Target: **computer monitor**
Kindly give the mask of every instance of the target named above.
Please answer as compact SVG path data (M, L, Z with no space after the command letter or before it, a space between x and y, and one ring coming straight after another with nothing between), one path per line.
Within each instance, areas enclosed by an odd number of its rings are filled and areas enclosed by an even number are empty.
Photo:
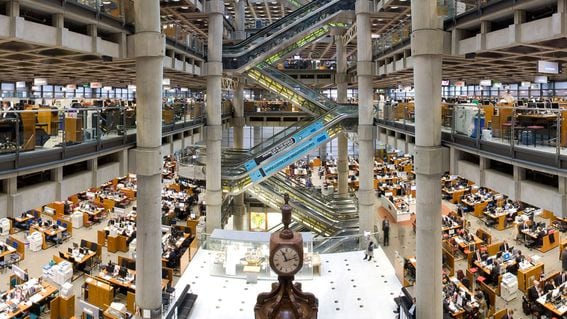
M486 260L487 265L492 265L493 264L493 260L495 260L491 258Z
M505 261L509 260L511 256L509 252L507 252L502 255L504 261Z
M502 257L502 253L500 250L498 253L497 251L496 258L501 258Z
M68 249L68 253L71 254L73 253L73 248L69 247Z

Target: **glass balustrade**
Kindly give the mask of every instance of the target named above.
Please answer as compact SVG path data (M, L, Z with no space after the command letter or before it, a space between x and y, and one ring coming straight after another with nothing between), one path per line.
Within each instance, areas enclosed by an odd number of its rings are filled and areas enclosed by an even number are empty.
M510 151L519 150L534 152L542 152L558 156L567 155L567 122L564 118L567 114L567 102L532 103L540 107L516 106L512 104L478 104L474 103L462 104L443 103L441 107L441 130L444 135L443 139L470 147L483 148L482 145L493 144L505 145ZM376 118L378 122L396 128L402 128L412 132L415 125L415 111L413 102L392 104L388 103L377 106Z
M88 107L59 109L47 107L29 108L24 110L14 110L8 109L0 112L0 161L13 159L13 154L20 155L26 155L35 152L43 152L58 149L66 150L76 146L94 145L93 152L100 148L104 144L111 141L113 146L122 145L136 141L133 136L136 132L136 108L124 107ZM204 105L199 103L163 105L162 114L162 123L164 132L179 129L204 122Z

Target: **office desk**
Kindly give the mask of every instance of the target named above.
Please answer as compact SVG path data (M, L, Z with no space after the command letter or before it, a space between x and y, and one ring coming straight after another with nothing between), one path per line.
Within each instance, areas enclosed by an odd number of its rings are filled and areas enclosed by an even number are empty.
M88 263L92 265L92 259L96 256L96 252L91 251L87 249L87 254L70 254L66 251L61 253L61 257L69 261L73 264L73 274L84 273L86 272L85 269ZM71 279L74 280L80 277L80 274L75 277Z
M459 290L463 290L466 294L470 296L472 301L461 307L456 305L456 311L452 312L452 317L458 319L464 319L466 314L474 313L479 306L474 297L473 293L465 286L455 277L450 277L449 280L455 284Z
M532 286L532 281L535 279L539 280L541 275L544 271L544 263L535 263L537 264L527 267L519 267L517 276L518 280L518 289L525 293L527 293L528 288Z
M494 227L498 230L504 230L514 224L510 222L510 226L507 227L506 222L506 218L508 214L507 212L503 210L503 211L495 213L486 210L482 212L486 217L491 219L494 220Z
M563 303L567 297L567 295L565 294L561 294L561 290L567 285L566 283L563 283L562 285L554 289L554 293L557 293L558 298L562 301L562 303L557 305L557 306L550 302L546 302L546 294L541 297L537 299L537 302L543 306L546 309L551 312L555 315L562 317L566 314L567 314L567 304Z
M451 203L455 204L459 203L459 202L466 192L470 190L470 189L471 188L468 187L464 188L456 188L452 189L446 188L442 188L442 192L447 195L445 196L451 198Z
M36 219L34 218L36 217L31 214L26 214L23 216L15 217L14 220L14 227L18 228L22 230L28 230L29 228L28 224L29 224L30 221Z
M471 201L467 199L462 199L461 202L466 206L467 206L472 213L474 217L479 217L483 215L484 210L491 201L492 203L493 199L491 198L487 199L484 199L480 201Z
M554 248L559 246L560 240L560 234L558 230L556 230L552 233L549 233L549 228L546 233L542 238L542 246L537 248L537 250L544 253ZM538 237L538 233L527 229L525 229L520 231L524 236L528 236L537 241ZM526 243L525 241L524 239L524 243Z
M2 314L7 318L14 318L19 316L24 313L28 312L32 306L32 302L37 303L41 304L46 298L58 292L58 289L54 286L50 284L45 281L41 282L42 289L30 297L26 301L20 300L9 300L9 299L4 302L0 303L0 309L3 309L0 314ZM10 306L12 303L17 301L17 308L11 311ZM9 290L6 294L16 291L17 287L13 289ZM26 285L30 282L23 284ZM25 302L30 300L31 302Z
M5 257L17 252L17 250L11 246L8 245L2 242L1 244L0 242L0 260L4 260Z
M30 228L30 233L37 232L41 232L43 237L43 240L42 249L46 249L50 247L55 245L55 242L49 244L47 240L47 236L48 236L53 239L53 238L57 238L57 240L64 240L63 233L66 229L66 228L59 226L57 228L49 227L44 227L37 225L32 225Z
M466 240L461 236L454 236L455 242L459 245L460 249L464 251L464 250L469 248L471 246L469 245L474 245L476 247L480 246L483 242L480 238L475 235L473 235L473 239L472 241Z
M124 288L131 291L135 291L136 288L134 279L135 277L136 271L129 269L128 270L129 275L127 279L122 279L114 274L110 274L106 271L102 271L97 274L97 278L98 278L110 283L112 285L117 287ZM163 290L168 286L169 280L167 279L161 279L161 290Z

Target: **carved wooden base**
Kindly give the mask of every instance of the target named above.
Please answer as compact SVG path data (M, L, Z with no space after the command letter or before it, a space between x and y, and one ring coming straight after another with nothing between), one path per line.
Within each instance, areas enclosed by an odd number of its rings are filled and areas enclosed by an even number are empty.
M257 298L257 302L255 306L255 319L316 319L318 311L318 299L311 293L302 292L300 283L293 283L293 277L286 277L280 276L277 283L272 283L272 291L267 293L260 293Z

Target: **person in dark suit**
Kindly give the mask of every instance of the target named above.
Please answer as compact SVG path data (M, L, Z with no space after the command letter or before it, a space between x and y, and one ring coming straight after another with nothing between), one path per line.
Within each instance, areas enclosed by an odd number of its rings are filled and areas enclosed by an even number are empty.
M558 286L562 285L563 283L567 282L567 271L562 271L561 273L554 278L555 282L555 285Z
M561 255L562 265L562 269L563 271L567 271L567 245L563 250Z
M382 223L383 238L384 246L389 246L389 238L390 224L388 219L386 218L385 218Z
M550 291L554 290L556 288L555 281L550 279L551 280L547 280L544 285L544 293L548 293Z
M500 275L501 266L495 259L493 267L490 274L490 283L492 283L494 285L498 285L498 279Z
M510 250L510 247L507 241L505 239L502 244L500 246L499 250L502 252L506 252Z
M531 303L535 304L537 303L537 299L542 295L543 295L543 291L541 290L539 281L535 280L533 282L532 288L531 286L528 290L528 298Z
M15 119L17 118L17 114L14 112L12 112L16 109L7 101L4 101L2 107L2 113L1 118L4 119Z
M503 319L513 319L514 317L514 311L511 309L507 309L507 311L502 318Z

